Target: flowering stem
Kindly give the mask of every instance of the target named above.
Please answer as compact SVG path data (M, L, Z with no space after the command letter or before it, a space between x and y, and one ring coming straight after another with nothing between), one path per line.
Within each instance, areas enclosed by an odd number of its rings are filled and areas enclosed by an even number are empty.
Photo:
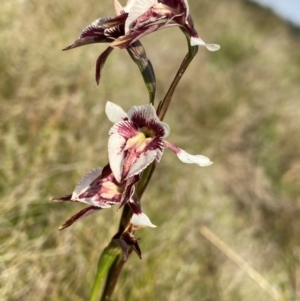
M182 62L166 95L159 107L158 113L158 117L162 120L163 120L170 104L172 97L177 86L180 80L190 63L198 52L198 46L191 46L190 43L190 37L188 33L187 33L182 29L181 29L185 35L187 40L188 48L188 52Z
M106 281L100 301L112 300L111 298L121 271L127 260L130 254L129 252L127 259L123 260L120 248L118 252L115 251L116 246L113 239L121 235L131 219L132 215L130 208L126 205L123 210L118 231L109 244L104 250L101 255L99 261L96 279L95 280L90 301L95 301L101 286L104 276L107 275ZM188 45L188 52L184 58L180 66L168 91L163 100L159 105L158 111L158 115L161 120L165 117L173 95L176 88L180 80L188 66L198 51L198 46L190 46L190 37L182 28L182 30L186 36ZM156 166L154 161L143 173L141 179L136 188L136 192L138 199L140 199L149 183ZM150 103L153 103L153 97L156 90L151 90L151 85L149 85L148 89L150 97ZM107 257L107 261L105 261Z
M115 245L114 246L111 242L103 251L99 259L97 270L97 274L94 283L92 290L92 292L89 301L94 301L98 300L98 295L100 287L104 278L110 270L111 266L115 263L117 259L119 254L121 253L120 248Z

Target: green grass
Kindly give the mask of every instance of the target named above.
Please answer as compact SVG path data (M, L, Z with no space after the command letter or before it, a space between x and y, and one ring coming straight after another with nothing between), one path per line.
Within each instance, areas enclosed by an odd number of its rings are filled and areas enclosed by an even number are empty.
M171 127L169 141L192 153L201 153L211 158L215 165L207 168L183 165L172 153L166 151L143 198L143 209L159 228L138 230L137 234L143 253L143 260L133 255L126 265L116 289L115 300L199 300L208 301L271 300L269 294L246 273L199 232L203 223L264 277L266 281L278 291L282 300L296 300L300 295L299 268L300 206L300 160L299 83L300 75L299 36L280 20L260 8L238 0L229 1L189 0L198 34L206 41L221 44L221 50L215 54L201 49L182 79L165 120ZM84 205L49 203L49 197L71 192L81 176L94 167L106 165L108 131L111 125L104 113L104 104L108 100L118 103L126 110L133 105L145 104L149 98L137 68L131 61L126 51L114 51L105 66L99 88L94 84L94 62L106 45L92 45L61 53L62 48L70 44L84 27L100 16L113 15L111 1L94 1L83 5L82 1L17 1L3 0L0 17L0 191L1 203L0 230L0 299L4 301L25 300L87 300L91 287L99 255L116 230L121 212L115 209L105 210L86 218L60 233L55 229ZM186 51L185 38L178 29L174 28L145 37L142 41L156 70L158 93L156 102L163 97Z

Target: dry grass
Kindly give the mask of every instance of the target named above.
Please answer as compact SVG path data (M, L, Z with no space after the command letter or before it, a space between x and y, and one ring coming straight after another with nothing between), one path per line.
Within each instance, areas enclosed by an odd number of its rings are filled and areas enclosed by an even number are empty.
M205 41L219 43L223 48L217 53L209 53L202 48L181 82L166 119L172 130L169 140L190 152L206 154L215 162L213 166L203 169L182 164L170 153L166 151L143 201L143 208L159 228L139 230L143 260L133 256L125 267L115 294L115 300L203 300L207 301L270 300L271 296L244 271L200 233L200 225L205 225L265 280L280 295L279 300L295 300L300 297L299 241L300 233L300 156L299 87L300 75L299 34L273 16L255 6L239 0L225 1L189 0L198 31ZM50 203L48 197L71 192L80 177L91 168L104 165L107 161L106 144L110 124L103 111L105 101L110 100L120 104L126 109L135 104L147 103L147 94L137 69L125 51L114 51L105 68L99 89L94 83L94 62L105 45L91 45L65 53L59 50L72 42L83 27L98 17L113 14L110 1L93 1L84 6L81 0L67 1L4 0L1 5L0 24L0 150L0 190L1 202L0 233L0 299L4 301L23 300L87 300L100 251L106 245L116 229L120 212L106 210L87 218L58 234L57 227L82 206L78 204L64 204ZM142 40L157 73L158 100L163 96L186 50L184 38L177 28L157 33Z

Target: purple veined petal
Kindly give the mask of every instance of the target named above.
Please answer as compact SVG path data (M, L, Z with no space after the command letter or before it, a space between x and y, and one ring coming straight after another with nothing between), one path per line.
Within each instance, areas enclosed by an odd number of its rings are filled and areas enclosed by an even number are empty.
M109 135L113 135L116 134L121 136L127 139L131 138L139 134L138 128L136 126L131 120L122 120L119 122L115 123L109 131Z
M209 51L218 51L220 48L220 46L216 44L207 44L201 39L197 37L191 37L191 38L190 42L191 46L202 46L206 47Z
M134 157L135 161L133 162L126 162L126 166L128 164L130 167L128 171L126 170L125 174L124 175L125 179L127 179L138 174L139 174L149 165L156 159L158 155L158 151L156 150L145 150L147 151L141 153Z
M120 208L130 201L135 191L135 187L134 184L138 182L140 179L140 175L134 175L136 176L132 177L126 181L126 185L120 201L120 205L119 208Z
M149 34L162 29L176 26L180 26L179 24L175 23L168 23L166 24L162 23L158 23L160 24L156 24L136 29L134 31L127 34L118 38L109 45L112 47L118 49L122 49L126 48L130 45L136 41Z
M116 180L120 183L123 179L123 170L124 158L125 154L124 151L128 139L135 136L139 133L132 123L131 121L122 121L117 123L110 129L109 134L110 135L108 143L108 149L109 161L112 172Z
M154 131L156 136L162 137L163 139L167 137L169 135L170 131L169 125L163 122L159 119L153 106L149 104L146 105L140 106L134 106L129 110L128 114L128 118L130 119L139 126L139 128L147 127L150 130Z
M58 228L58 230L62 230L70 226L74 223L83 218L101 209L101 208L96 207L92 206L85 208L77 213L71 217L62 225Z
M109 42L112 40L110 38L104 35L105 26L103 28L103 24L108 21L114 18L110 17L105 17L96 20L91 24L84 29L80 35L80 37L72 44L64 48L63 51L69 50L78 47L94 43L104 43Z
M159 2L167 6L168 6L174 10L178 12L183 13L186 17L186 19L189 14L189 8L188 1L186 0L160 0Z
M146 12L154 5L158 3L158 0L135 0L133 3L132 0L129 4L129 5L130 6L126 8L129 13L125 23L125 34L127 34L132 24L135 20Z
M124 179L123 174L124 170L123 163L124 165L125 148L127 144L128 139L138 136L140 133L131 121L127 121L123 120L123 121L117 123L110 129L109 133L110 135L108 143L108 147L109 161L112 172L116 180L120 182Z
M113 50L113 48L112 47L108 47L105 51L101 53L96 62L96 64L95 77L97 85L99 85L101 76L101 72L108 57Z
M106 104L105 111L108 118L111 122L116 123L121 121L125 118L127 118L127 115L125 111L118 105L112 102L108 101Z
M177 147L170 143L166 141L164 141L166 147L173 151L178 157L182 162L189 164L196 164L202 167L208 166L214 163L209 159L209 158L202 155L192 155Z
M128 112L128 118L132 120L139 119L144 125L148 123L153 121L160 122L159 118L158 118L155 110L153 106L154 105L148 104L147 105L135 106L131 107L131 108Z
M90 186L90 184L98 178L102 173L102 168L95 168L87 173L79 182L75 188L75 189L72 195L72 200L81 201L82 201L78 196L83 193L87 191Z
M180 1L185 9L186 20L187 20L189 13L189 8L188 1L186 0L180 0Z

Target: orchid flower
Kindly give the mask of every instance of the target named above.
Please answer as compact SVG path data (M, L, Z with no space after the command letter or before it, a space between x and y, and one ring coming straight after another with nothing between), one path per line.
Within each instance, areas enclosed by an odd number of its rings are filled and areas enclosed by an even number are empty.
M99 56L96 62L96 71L95 75L97 84L99 84L102 70L107 59L114 48L111 43L120 37L124 36L124 29L125 23L128 13L124 13L123 8L116 1L115 8L116 17L104 17L96 20L84 29L76 41L62 50L69 50L81 46L96 43L110 43L109 47L103 52ZM138 66L143 76L147 88L154 95L150 96L154 99L155 89L155 74L150 60L147 58L145 50L140 42L136 39L122 48L126 48L129 54L133 60Z
M189 6L187 0L129 0L124 10L128 15L125 22L125 35L118 38L111 45L112 47L121 48L127 47L128 43L135 41L148 34L161 29L175 26L179 26L187 32L190 37L190 42L191 46L204 46L211 51L216 51L220 49L220 46L215 44L207 44L201 39L199 37L195 29L191 15L189 13ZM121 7L119 3L117 7Z
M209 158L201 155L191 155L178 147L166 141L165 138L169 135L170 131L169 126L159 119L153 106L150 104L132 107L127 113L119 106L111 102L107 102L106 107L106 113L109 120L115 123L109 132L109 138L108 149L110 166L115 179L119 182L125 181L139 174L150 164L155 160L159 162L163 154L164 148L166 147L173 151L182 162L190 164L193 163L202 166L208 166L212 164Z
M62 50L69 50L81 46L94 43L109 43L109 47L103 52L99 56L96 63L96 82L99 84L102 69L108 57L114 48L122 49L127 48L129 53L136 53L134 43L138 42L140 47L139 39L146 35L161 29L175 26L179 26L186 31L191 38L190 42L192 46L204 46L211 51L215 51L219 49L220 45L210 44L206 44L203 40L199 38L197 32L195 31L192 19L189 13L189 8L187 0L129 0L126 6L122 7L118 0L114 0L114 4L116 17L105 17L97 19L83 30L79 37L75 42ZM147 58L143 47L139 54L139 57L134 59L141 61L144 67L152 64ZM154 73L150 65L152 76L155 82Z
M119 205L119 208L126 204L129 205L133 213L131 222L135 229L145 226L156 227L156 226L152 224L147 215L143 213L138 205L134 201L133 196L135 189L134 184L138 182L141 176L137 175L123 182L117 182L113 174L109 165L107 165L103 168L96 168L88 172L77 185L73 193L65 196L52 198L55 201L70 201L86 203L90 206L82 210L70 218L58 229L61 230L71 225L80 219L104 208L108 208L114 205Z

